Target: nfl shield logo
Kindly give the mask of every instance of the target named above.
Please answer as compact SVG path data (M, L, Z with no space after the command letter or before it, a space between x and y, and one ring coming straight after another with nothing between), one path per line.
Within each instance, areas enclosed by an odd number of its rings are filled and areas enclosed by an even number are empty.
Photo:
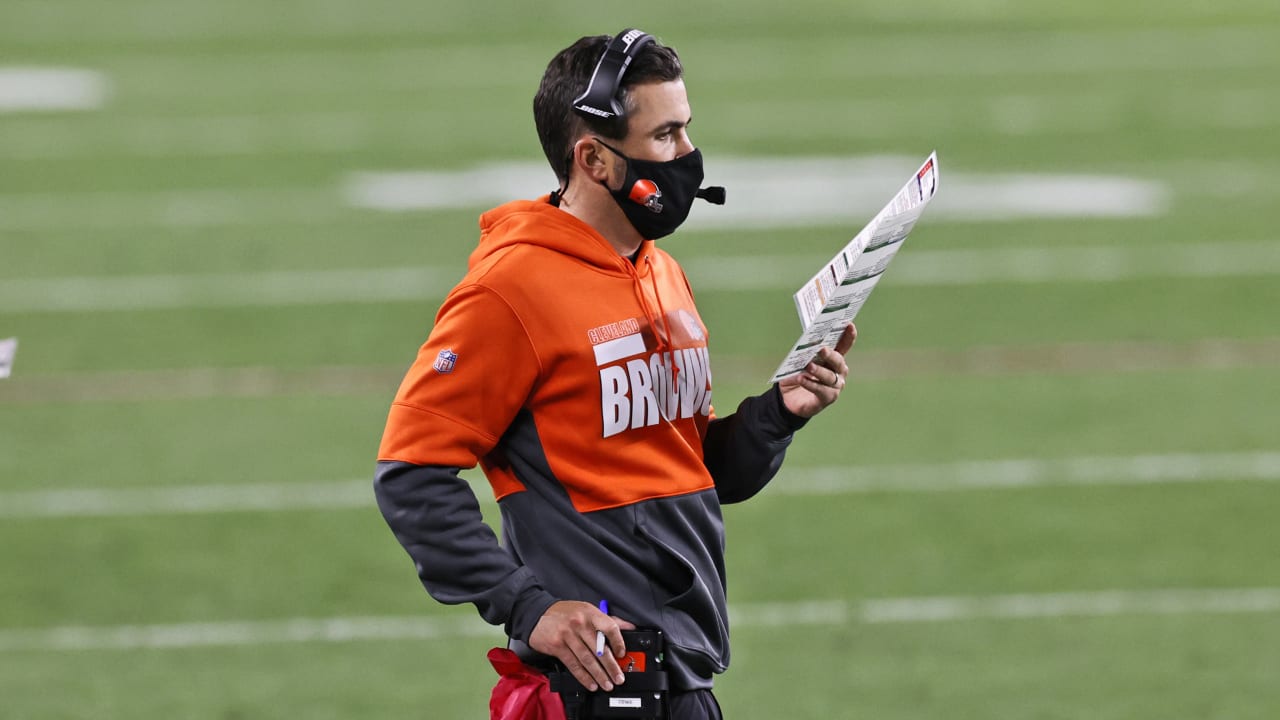
M457 361L458 355L448 348L440 351L432 367L438 372L444 374L452 372Z

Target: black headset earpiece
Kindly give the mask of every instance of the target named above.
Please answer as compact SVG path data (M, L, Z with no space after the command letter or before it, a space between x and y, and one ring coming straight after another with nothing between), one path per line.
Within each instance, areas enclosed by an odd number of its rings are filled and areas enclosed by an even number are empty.
M623 76L632 60L638 55L642 48L655 41L652 36L634 28L629 28L620 33L611 40L595 68L586 91L574 100L573 108L579 115L607 120L625 116L625 110L617 96Z

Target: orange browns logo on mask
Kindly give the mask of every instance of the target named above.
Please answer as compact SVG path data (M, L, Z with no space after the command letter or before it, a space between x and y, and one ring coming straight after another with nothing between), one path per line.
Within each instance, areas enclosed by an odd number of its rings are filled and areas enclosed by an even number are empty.
M646 179L639 179L632 187L629 194L630 199L656 213L660 213L663 207L660 201L662 196L661 192L657 186L653 181Z

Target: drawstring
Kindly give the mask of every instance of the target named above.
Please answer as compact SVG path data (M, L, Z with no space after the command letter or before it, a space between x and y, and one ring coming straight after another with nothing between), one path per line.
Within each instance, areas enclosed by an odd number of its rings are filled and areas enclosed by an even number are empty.
M649 302L644 295L643 289L638 272L635 267L633 262L623 258L623 261L632 277L633 281L633 290L647 321L655 336L660 353L665 344L665 340L658 334L657 322L650 308ZM646 263L648 259L646 256Z
M658 305L659 315L662 321L662 336L658 336L658 345L657 349L660 354L665 356L667 352L672 351L668 357L673 388L679 387L678 382L679 367L675 361L674 354L670 344L671 334L668 322L668 316L664 308L656 279L656 274L647 253L643 258L648 270L652 289ZM651 325L654 329L655 335L658 335L657 327L652 324L652 319L650 319Z
M664 339L660 337L658 347L659 353L669 348L669 341L671 336L666 314L656 280L656 274L653 269L649 256L646 255L644 259L646 265L649 272L651 286L653 290L654 296L658 304L659 316L662 321Z
M671 334L658 286L655 273L648 254L644 254L643 260L649 273L654 296L658 304L658 312L661 319L661 332L645 295L638 271L633 262L623 260L633 278L633 289L657 342L656 349L660 357L671 353L666 357L669 361L673 388L679 387L679 368L669 341Z

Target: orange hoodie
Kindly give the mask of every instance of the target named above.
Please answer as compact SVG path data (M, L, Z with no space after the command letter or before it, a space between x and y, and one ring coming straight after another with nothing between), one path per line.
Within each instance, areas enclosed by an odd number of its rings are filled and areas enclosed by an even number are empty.
M381 446L375 488L381 510L433 597L444 603L474 602L487 621L502 624L519 647L548 606L559 599L608 600L614 613L640 625L658 626L666 632L673 688L708 687L729 660L720 504L749 498L774 475L798 421L784 412L777 390L745 400L733 415L713 420L707 335L683 272L673 258L646 240L633 262L619 255L599 233L543 199L508 203L481 216L481 238L466 275L441 306L434 327L393 400ZM481 464L502 510L502 545L482 521L474 495L457 471Z
M588 225L542 200L507 204L481 216L481 241L469 260L469 272L440 309L434 329L396 397L380 451L380 459L470 467L481 461L498 499L525 488L506 462L491 453L522 407L529 410L550 467L581 512L711 488L714 484L702 461L702 436L711 413L707 336L683 272L669 255L646 240L633 265Z

